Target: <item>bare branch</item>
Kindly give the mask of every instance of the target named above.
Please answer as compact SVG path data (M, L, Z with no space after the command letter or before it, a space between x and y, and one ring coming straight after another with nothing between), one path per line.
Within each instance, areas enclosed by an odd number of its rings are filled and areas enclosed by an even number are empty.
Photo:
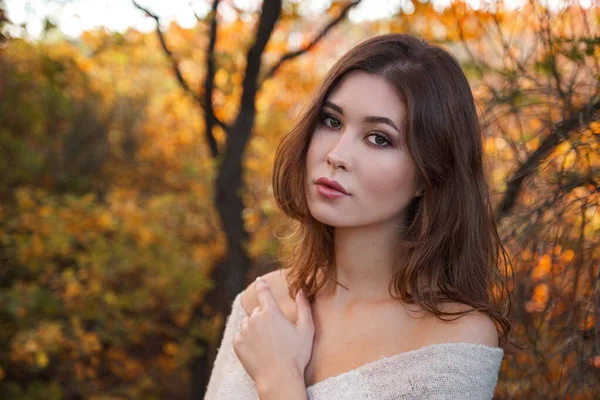
M600 101L586 107L571 115L570 117L555 125L554 129L541 144L517 170L509 179L507 184L507 188L497 209L498 219L501 219L509 213L515 205L519 194L522 188L523 181L536 170L539 165L557 146L569 137L570 133L582 124L589 124L592 120L595 114L600 108Z
M217 118L212 111L212 104L210 111L205 109L206 103L204 97L193 91L182 75L177 58L169 47L166 42L165 36L160 27L160 18L148 9L138 4L136 0L132 0L134 6L142 11L148 16L155 20L156 24L156 30L162 49L170 61L172 68L177 80L186 93L190 95L204 110L206 114L211 114L212 121L221 127L226 132L228 132L229 128L227 124ZM215 139L212 133L212 129L207 126L206 133L212 156L218 155L218 150ZM209 54L209 60L213 57Z
M258 83L257 79L260 70L261 58L267 43L270 37L281 12L281 0L263 1L263 3L261 15L256 34L256 39L253 45L250 49L247 55L247 63L243 83L243 90L241 98L241 112L251 110L244 110L244 107L250 107L254 108L256 94L258 90Z
M156 23L156 30L161 46L163 50L170 60L172 64L172 67L177 79L186 92L192 96L198 102L202 103L202 99L198 94L191 90L188 84L183 77L180 70L178 63L175 56L168 46L165 39L164 34L160 28L160 20L158 16L147 9L138 4L136 0L132 0L133 3L137 8L146 13L146 15L154 19Z
M355 0L345 6L337 17L329 22L312 41L302 48L286 54L274 65L271 68L264 76L258 85L260 86L267 80L272 77L282 64L303 54L309 51L334 27L342 21L350 10L352 8L359 4L363 0Z
M205 119L205 130L213 158L218 156L218 149L216 141L212 131L214 124L219 122L214 114L212 98L212 94L214 89L215 63L215 47L217 35L217 10L220 0L214 0L212 6L210 14L210 26L209 43L207 51L207 56L206 73L204 85L205 91L204 99ZM228 130L224 129L227 134Z

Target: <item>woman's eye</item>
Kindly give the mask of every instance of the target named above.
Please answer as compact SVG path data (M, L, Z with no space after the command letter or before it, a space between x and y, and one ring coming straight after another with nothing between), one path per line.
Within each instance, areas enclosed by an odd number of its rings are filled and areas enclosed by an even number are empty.
M336 118L328 114L322 114L320 117L321 123L328 127L333 129L337 129L341 126L341 122ZM375 134L375 133L368 136L370 138L375 136L375 140L373 141L369 139L369 141L378 147L390 147L392 144L386 135L380 134Z
M369 138L374 137L375 137L375 141L369 141L379 147L386 147L391 146L391 143L386 136L378 134L373 134L369 135Z
M322 115L321 117L321 121L327 126L336 129L341 125L340 121L333 117L329 115ZM329 123L327 122L330 121Z

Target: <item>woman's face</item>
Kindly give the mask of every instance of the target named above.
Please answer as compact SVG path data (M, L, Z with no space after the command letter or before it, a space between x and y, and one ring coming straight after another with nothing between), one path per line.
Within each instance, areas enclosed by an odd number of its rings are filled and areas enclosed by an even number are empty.
M401 139L406 113L405 106L396 93L383 78L361 71L348 72L326 98L315 130L310 140L306 163L306 194L309 209L314 218L327 225L338 227L351 227L390 223L398 225L403 221L406 207L414 197L418 195L415 179L415 166ZM349 194L331 198L316 181L322 177L337 181Z

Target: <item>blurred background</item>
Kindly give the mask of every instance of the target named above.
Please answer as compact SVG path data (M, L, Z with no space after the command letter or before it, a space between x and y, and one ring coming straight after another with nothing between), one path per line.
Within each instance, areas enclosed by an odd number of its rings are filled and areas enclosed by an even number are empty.
M364 0L360 1L225 0L219 1L159 0L0 0L0 399L201 399L232 300L255 276L276 269L287 245L281 239L289 225L272 201L271 175L275 149L332 63L349 47L377 33L400 32L417 35L448 48L461 62L476 96L484 128L486 157L501 236L513 261L508 271L512 304L512 340L524 348L504 358L496 391L496 399L600 399L600 217L599 213L600 75L600 9L595 1Z

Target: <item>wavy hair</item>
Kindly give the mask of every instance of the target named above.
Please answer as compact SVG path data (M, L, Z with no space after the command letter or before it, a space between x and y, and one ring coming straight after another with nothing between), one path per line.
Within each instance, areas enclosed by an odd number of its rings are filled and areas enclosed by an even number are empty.
M507 318L510 307L510 296L507 290L506 273L510 259L499 238L486 177L481 129L472 92L458 61L445 49L406 34L387 34L373 37L358 44L337 60L292 129L284 136L276 151L272 181L275 200L284 214L293 219L293 229L287 238L292 247L287 257L282 258L287 277L291 298L303 287L311 301L329 277L328 273L334 262L334 228L318 221L310 214L306 199L305 179L307 150L324 100L344 75L354 69L381 76L395 90L408 109L404 129L407 148L416 166L417 178L424 190L424 194L413 199L406 214L404 236L397 241L399 257L396 261L389 291L392 297L406 303L417 304L440 318L451 315L461 315L477 310L485 313L494 320L499 336L500 347L505 347L510 325ZM447 312L439 308L442 302L458 302L470 307L467 311ZM501 272L501 260L505 269Z

